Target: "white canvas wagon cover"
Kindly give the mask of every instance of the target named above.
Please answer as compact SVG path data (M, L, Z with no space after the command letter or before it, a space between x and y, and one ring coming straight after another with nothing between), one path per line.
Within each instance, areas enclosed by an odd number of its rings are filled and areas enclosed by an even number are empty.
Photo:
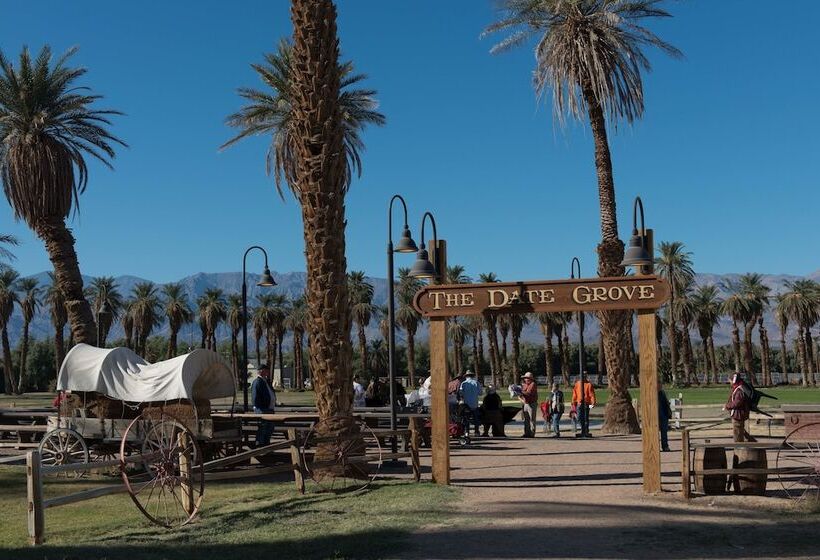
M232 371L217 353L209 350L197 349L190 353L167 360L151 364L128 348L120 347L112 349L99 348L85 344L78 344L68 352L58 373L57 390L97 392L114 399L135 402L153 402L180 399L199 400L233 396L235 390Z

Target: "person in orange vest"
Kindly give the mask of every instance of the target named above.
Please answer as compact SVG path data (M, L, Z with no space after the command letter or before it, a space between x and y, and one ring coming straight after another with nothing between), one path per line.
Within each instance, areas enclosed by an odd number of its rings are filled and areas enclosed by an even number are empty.
M580 380L576 381L572 391L571 404L577 408L577 418L583 432L588 432L588 424L587 411L595 406L596 401L594 388L585 373L584 390L584 403L587 408L581 407L581 385ZM586 425L586 430L583 429Z

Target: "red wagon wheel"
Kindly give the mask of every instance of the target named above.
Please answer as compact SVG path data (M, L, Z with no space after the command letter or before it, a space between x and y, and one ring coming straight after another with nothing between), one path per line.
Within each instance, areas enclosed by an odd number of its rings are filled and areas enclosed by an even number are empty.
M790 433L785 439L777 457L778 478L784 490L788 496L798 500L811 499L820 500L820 423L812 423L800 427Z
M382 450L379 439L372 429L363 422L355 421L340 435L329 435L337 432L340 422L350 423L346 418L331 417L316 423L307 435L301 447L302 460L308 475L324 492L359 492L367 488L378 476L382 463Z
M167 413L144 413L130 423L123 436L120 449L120 470L126 488L133 502L142 513L155 524L169 528L181 527L193 520L199 509L204 493L203 458L193 432L177 418ZM142 457L141 464L145 467L142 473L129 472L127 460L130 443L138 440Z

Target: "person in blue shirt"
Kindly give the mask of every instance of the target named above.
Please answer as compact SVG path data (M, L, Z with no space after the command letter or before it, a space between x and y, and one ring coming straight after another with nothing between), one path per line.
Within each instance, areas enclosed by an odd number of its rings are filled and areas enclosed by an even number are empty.
M253 408L254 412L259 414L270 413L274 412L276 400L275 393L270 383L270 370L267 364L261 364L258 369L258 375L252 384L251 389ZM273 423L265 420L260 420L257 430L256 439L256 446L259 447L269 445L273 429Z
M465 378L462 382L459 389L459 393L464 403L471 410L474 427L474 432L476 436L480 436L479 399L482 390L481 386L476 379L475 374L468 369L465 373Z

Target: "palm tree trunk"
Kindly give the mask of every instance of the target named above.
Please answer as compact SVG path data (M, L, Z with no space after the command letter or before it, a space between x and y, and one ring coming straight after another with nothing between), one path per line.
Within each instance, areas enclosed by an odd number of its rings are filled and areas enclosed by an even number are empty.
M239 372L240 372L239 361L239 354L240 354L238 342L238 332L232 332L231 341L231 348L232 368L234 376L237 384L241 383Z
M268 329L265 336L266 340L266 362L272 371L275 367L275 342L272 331Z
M787 355L786 336L786 329L781 327L780 332L780 345L781 349L780 356L780 361L782 380L784 381L788 381Z
M473 370L476 374L476 376L480 383L481 378L478 372L480 368L479 360L478 341L478 333L474 332L472 339L472 348L473 366Z
M735 366L735 373L741 372L741 354L740 345L739 330L736 319L733 319L732 336L732 341L734 358Z
M599 338L597 357L597 362L598 376L597 383L600 388L603 384L603 377L606 372L605 352L602 339Z
M713 383L718 384L718 365L715 352L713 335L710 333L708 338L709 344L709 352L711 360L712 377Z
M25 320L23 327L20 355L19 370L17 388L19 394L25 392L27 385L27 368L26 366L29 342L29 322Z
M58 374L65 356L64 333L63 334L64 325L55 325L55 335L54 339L55 355L55 370Z
M753 354L752 345L753 347L752 336L752 331L755 323L745 322L744 325L743 350L743 366L752 383L756 385L757 383L756 377L754 373Z
M624 271L622 265L624 246L618 235L614 181L604 112L590 85L583 86L583 95L586 102L595 146L595 158L598 186L602 240L598 247L598 275L605 277L623 276ZM604 345L610 395L605 410L603 432L609 434L640 433L639 424L628 391L627 325L629 312L621 311L602 311L597 313Z
M368 371L367 341L365 332L364 327L361 323L357 323L358 327L358 339L359 349L361 364L361 370L363 375L367 375Z
M814 346L811 334L811 326L807 325L804 329L806 361L809 381L812 386L816 385L815 373Z
M519 361L520 345L519 341L520 335L514 331L511 333L512 351L512 368L513 378L515 379L515 383L521 383L521 374L519 368Z
M409 382L412 388L415 386L415 337L413 332L407 329L407 343L406 352Z
M545 360L545 372L548 380L551 386L555 381L555 376L553 360L553 344L552 340L553 336L553 330L552 326L549 322L541 325L544 338Z
M569 368L568 338L566 334L566 326L565 324L561 331L557 332L558 346L558 352L560 360L560 366L563 383L565 387L570 387Z
M485 316L487 328L487 334L489 349L492 382L494 386L498 387L498 374L500 370L498 351L497 324L495 316L489 315Z
M476 334L477 338L478 352L478 358L476 366L476 371L477 377L479 381L482 385L485 384L484 374L483 367L484 351L483 342L483 329L477 329Z
M807 357L805 345L805 339L802 325L798 325L797 337L795 341L796 351L801 372L802 380L802 385L807 388L808 385L808 374Z
M178 328L171 328L170 332L169 339L167 354L167 359L170 359L176 356L178 343Z
M284 356L283 351L283 342L285 335L285 329L278 329L276 335L278 351L279 366L280 372L284 373L284 365L283 360Z
M54 270L55 280L63 296L73 338L76 343L97 344L96 335L96 326L90 306L83 293L83 282L74 245L76 241L62 218L51 217L40 219L34 226L35 233L44 243Z
M9 340L7 328L3 327L0 333L2 340L3 362L5 378L5 390L6 394L16 394L18 391L13 369L12 356Z
M683 324L682 337L684 349L684 361L685 373L687 381L694 384L699 385L700 383L695 370L693 350L691 342L691 337L688 328Z

